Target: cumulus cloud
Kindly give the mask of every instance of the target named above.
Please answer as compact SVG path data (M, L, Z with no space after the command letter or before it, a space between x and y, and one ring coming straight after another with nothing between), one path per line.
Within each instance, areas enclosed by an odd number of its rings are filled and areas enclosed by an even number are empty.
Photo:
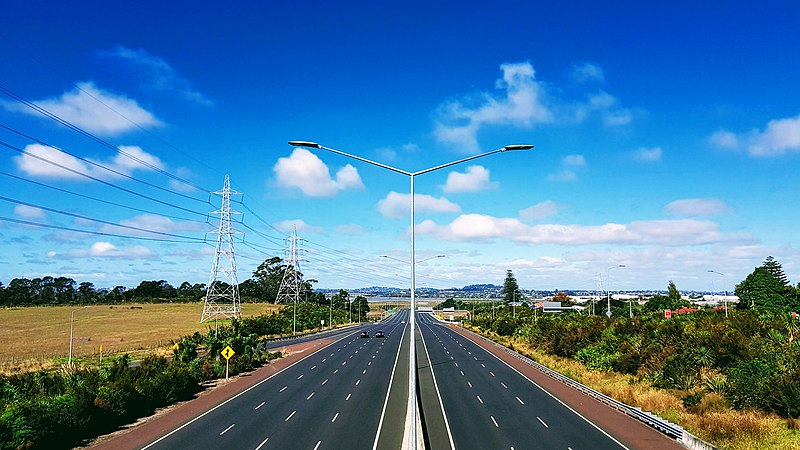
M793 117L771 120L763 130L757 129L738 135L726 130L719 130L710 136L709 141L719 148L732 149L745 149L751 156L760 157L775 157L790 153L800 153L800 116Z
M44 219L46 216L45 212L41 208L25 205L18 205L14 207L14 215L21 218L26 219Z
M527 225L514 218L500 218L479 214L463 214L447 225L440 225L428 219L417 226L417 233L430 235L440 239L454 241L485 241L500 238L531 244L585 245L598 244L627 244L694 245L750 240L749 235L721 233L718 222L690 220L670 220L636 221L626 224L610 223L598 226L545 224L537 225Z
M62 97L32 101L39 107L85 130L99 135L110 136L118 135L135 129L139 127L152 127L162 124L152 113L144 109L134 100L122 95L115 94L99 89L91 82L81 82L74 90L63 93ZM9 103L4 106L10 110L41 117L46 117L39 112L17 103Z
M98 241L93 244L87 249L72 249L64 253L60 253L53 251L48 252L48 257L52 259L71 259L94 258L108 258L131 259L153 259L157 256L148 248L143 246L118 247L108 242Z
M319 159L315 154L304 148L296 148L289 157L279 158L273 169L278 185L285 188L298 188L308 197L332 197L340 191L348 189L363 189L364 187L356 168L348 164L338 171L335 179L331 177L328 166Z
M392 191L383 199L378 202L378 210L385 218L399 218L408 217L410 213L410 194L403 194ZM436 198L432 196L424 194L415 194L415 210L418 214L419 212L447 213L460 212L460 207L456 204L451 202L444 197Z
M83 180L90 180L79 173L103 179L118 178L120 175L88 163L62 151L56 148L37 144L30 144L25 147L25 153L13 158L18 169L28 175L47 178ZM91 161L128 176L137 170L146 171L165 168L165 164L157 157L146 152L137 146L119 146L119 152L108 161L96 160Z
M549 181L564 182L577 181L577 174L576 170L585 168L587 164L585 157L579 154L574 154L572 155L568 155L562 158L561 164L563 169L559 172L552 173L548 174L547 178Z
M449 102L441 107L434 133L438 141L460 146L466 151L473 151L478 148L477 133L485 125L502 125L529 128L535 125L553 121L553 113L543 100L543 85L535 79L535 71L529 61L521 63L505 63L500 66L502 77L496 81L496 88L501 91L501 95L495 96L485 93L470 99Z
M643 147L636 150L632 153L633 159L640 162L657 162L661 161L662 157L662 149L658 147L648 148Z
M707 198L694 198L692 199L682 199L671 202L664 207L664 212L671 215L684 216L703 216L720 214L730 212L731 208L721 199Z
M562 258L543 256L535 260L531 260L523 258L519 258L514 260L504 262L500 262L494 265L499 268L514 269L548 268L554 268L562 265L566 262Z
M475 192L490 189L494 189L500 186L498 182L490 181L490 171L484 167L479 165L474 165L468 167L464 173L455 172L455 171L449 173L445 184L443 187L444 192L452 193L467 192Z
M142 49L131 49L120 45L109 51L99 52L101 56L121 59L137 70L141 70L147 81L147 87L163 92L177 92L183 99L205 106L212 106L213 102L201 93L193 89L188 80L178 75L177 71L161 57L153 55Z
M559 207L555 202L548 200L538 203L522 210L519 212L519 216L522 220L531 221L537 221L542 220L555 214L558 212Z
M292 220L284 220L273 225L279 230L287 233L291 233L295 229L300 233L322 233L324 230L324 228L316 226L311 225L307 223L301 219L296 219Z
M579 83L596 82L605 82L603 69L598 65L586 62L578 64L575 64L572 69L572 79Z

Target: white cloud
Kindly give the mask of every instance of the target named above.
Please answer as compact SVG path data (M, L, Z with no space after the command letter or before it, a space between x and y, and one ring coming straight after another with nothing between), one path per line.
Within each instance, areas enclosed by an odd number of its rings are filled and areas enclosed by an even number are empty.
M60 253L53 251L47 253L48 257L54 259L63 259L102 258L137 259L155 259L156 255L148 248L143 246L117 247L108 242L97 241L87 249L72 249L64 253Z
M500 66L503 76L496 81L496 88L504 92L498 97L487 94L479 95L477 99L471 102L467 100L450 102L441 107L435 130L436 137L439 141L460 146L466 151L473 151L478 149L477 134L484 125L505 125L526 128L539 124L553 122L553 114L543 101L543 88L541 83L535 79L535 71L529 62L521 63L505 63Z
M397 218L408 217L410 213L410 194L403 194L392 191L383 199L378 202L378 210L385 218ZM456 204L451 202L443 197L437 198L424 194L415 194L415 210L418 214L419 212L447 213L460 212L460 207Z
M84 180L88 181L89 179L78 174L82 173L98 178L107 179L120 177L117 174L88 163L55 148L38 144L31 144L26 146L22 155L14 157L14 161L19 170L28 175L49 178ZM155 170L152 168L164 169L165 165L155 156L146 152L137 146L119 146L120 152L124 152L140 161L136 161L118 152L110 161L92 160L96 163L123 174L130 175L136 170ZM150 164L150 168L143 163Z
M648 148L643 147L636 150L632 153L633 159L637 161L644 162L657 162L661 161L662 157L662 149L658 147Z
M307 149L296 148L289 157L279 158L273 169L276 175L276 179L279 186L287 188L298 188L308 197L330 197L342 190L349 189L363 189L364 187L356 168L348 164L338 171L335 179L331 178L328 167L314 154Z
M564 264L565 262L562 258L543 256L535 260L531 260L520 258L511 261L495 263L495 266L499 268L514 269L530 269L535 268L539 269L544 268L555 268Z
M279 230L287 233L291 233L294 228L300 233L322 233L324 230L324 228L316 226L312 226L301 219L296 219L292 220L284 220L273 225Z
M707 198L695 198L693 199L682 199L671 202L664 207L664 212L671 215L686 216L700 216L720 214L730 212L731 208L721 199Z
M775 157L790 153L800 153L800 116L794 117L771 120L764 130L755 129L740 135L724 130L719 130L710 136L709 141L718 147L728 149L744 148L751 156L762 157Z
M439 225L428 219L417 226L417 233L431 235L440 239L452 241L481 241L503 238L518 242L538 244L580 245L601 244L624 244L697 245L724 242L752 240L748 235L721 233L718 222L690 220L670 220L636 221L626 224L610 223L598 226L542 224L529 226L514 218L499 218L478 214L463 214L447 225Z
M14 208L14 215L21 218L26 219L44 219L46 216L45 212L41 208L25 205L16 205Z
M618 107L619 102L617 98L610 94L602 90L588 95L587 105L589 109L594 111L600 115L604 125L610 127L626 125L633 121L633 117L632 112L628 109ZM589 115L585 111L578 113L577 118L584 118ZM579 106L577 111L581 111L586 107Z
M474 165L468 167L464 173L455 172L455 171L449 173L445 184L442 191L449 193L468 192L475 192L490 189L495 189L499 186L498 182L490 181L490 171L484 167L479 165Z
M566 182L577 181L577 175L574 171L568 170L564 170L560 172L548 174L547 179L551 181Z
M585 167L587 163L584 156L579 154L575 154L571 155L568 155L563 158L562 162L564 166L573 167Z
M584 62L573 66L572 73L572 77L577 83L596 82L604 83L604 73L601 67L592 63Z
M519 216L522 220L533 221L537 221L542 220L557 213L559 208L559 207L555 202L548 200L538 203L522 210L519 212Z
M110 136L116 135L142 127L151 127L161 125L160 121L150 112L140 107L136 101L122 95L118 95L99 89L91 82L82 82L73 90L63 94L58 98L33 101L36 105L68 122L73 124L89 132L101 135ZM7 109L41 117L46 117L38 112L23 105L15 104L5 104Z
M100 56L113 57L122 59L137 69L141 69L147 79L147 87L164 92L176 92L186 100L205 106L212 106L213 102L201 93L192 89L188 80L178 75L175 69L162 58L151 54L142 49L132 49L117 45L112 51L100 52Z
M124 234L131 235L149 237L154 237L154 234L147 232L166 233L197 232L199 238L199 232L204 231L207 225L203 223L184 221L174 221L169 218L163 216L152 214L143 214L127 219L119 220L120 225L149 231L132 230L129 228L124 228ZM100 231L112 233L120 233L121 228L114 225L104 225L100 227Z

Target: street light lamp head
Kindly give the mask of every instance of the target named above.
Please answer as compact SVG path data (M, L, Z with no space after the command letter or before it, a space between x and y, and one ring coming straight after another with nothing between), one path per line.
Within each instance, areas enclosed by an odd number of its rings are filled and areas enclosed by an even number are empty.
M317 148L317 149L321 148L321 145L315 142L309 141L288 141L289 145L290 145L298 147L302 147Z
M524 150L528 150L534 148L534 145L526 144L511 144L513 145L508 145L504 147L503 147L502 151L511 151Z

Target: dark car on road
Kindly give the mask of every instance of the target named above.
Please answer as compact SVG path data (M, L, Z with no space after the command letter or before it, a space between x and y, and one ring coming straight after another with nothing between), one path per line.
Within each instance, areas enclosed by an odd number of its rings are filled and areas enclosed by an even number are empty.
M377 331L374 336L376 338L383 338L385 337L383 331Z
M362 333L361 331L360 337L363 338L368 338L370 337L368 332L364 331Z

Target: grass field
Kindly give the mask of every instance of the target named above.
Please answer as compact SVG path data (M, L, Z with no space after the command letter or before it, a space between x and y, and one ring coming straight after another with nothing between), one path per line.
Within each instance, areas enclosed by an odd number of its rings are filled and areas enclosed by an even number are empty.
M104 355L168 346L171 340L213 327L214 323L199 323L203 308L203 303L184 304L138 304L121 306L97 305L75 311L73 327L73 358L97 355L102 343ZM76 306L56 306L0 309L0 369L21 365L28 361L39 361L54 360L67 357L69 352L70 316ZM271 304L253 304L247 303L242 305L243 316L251 316L278 310L279 306Z

